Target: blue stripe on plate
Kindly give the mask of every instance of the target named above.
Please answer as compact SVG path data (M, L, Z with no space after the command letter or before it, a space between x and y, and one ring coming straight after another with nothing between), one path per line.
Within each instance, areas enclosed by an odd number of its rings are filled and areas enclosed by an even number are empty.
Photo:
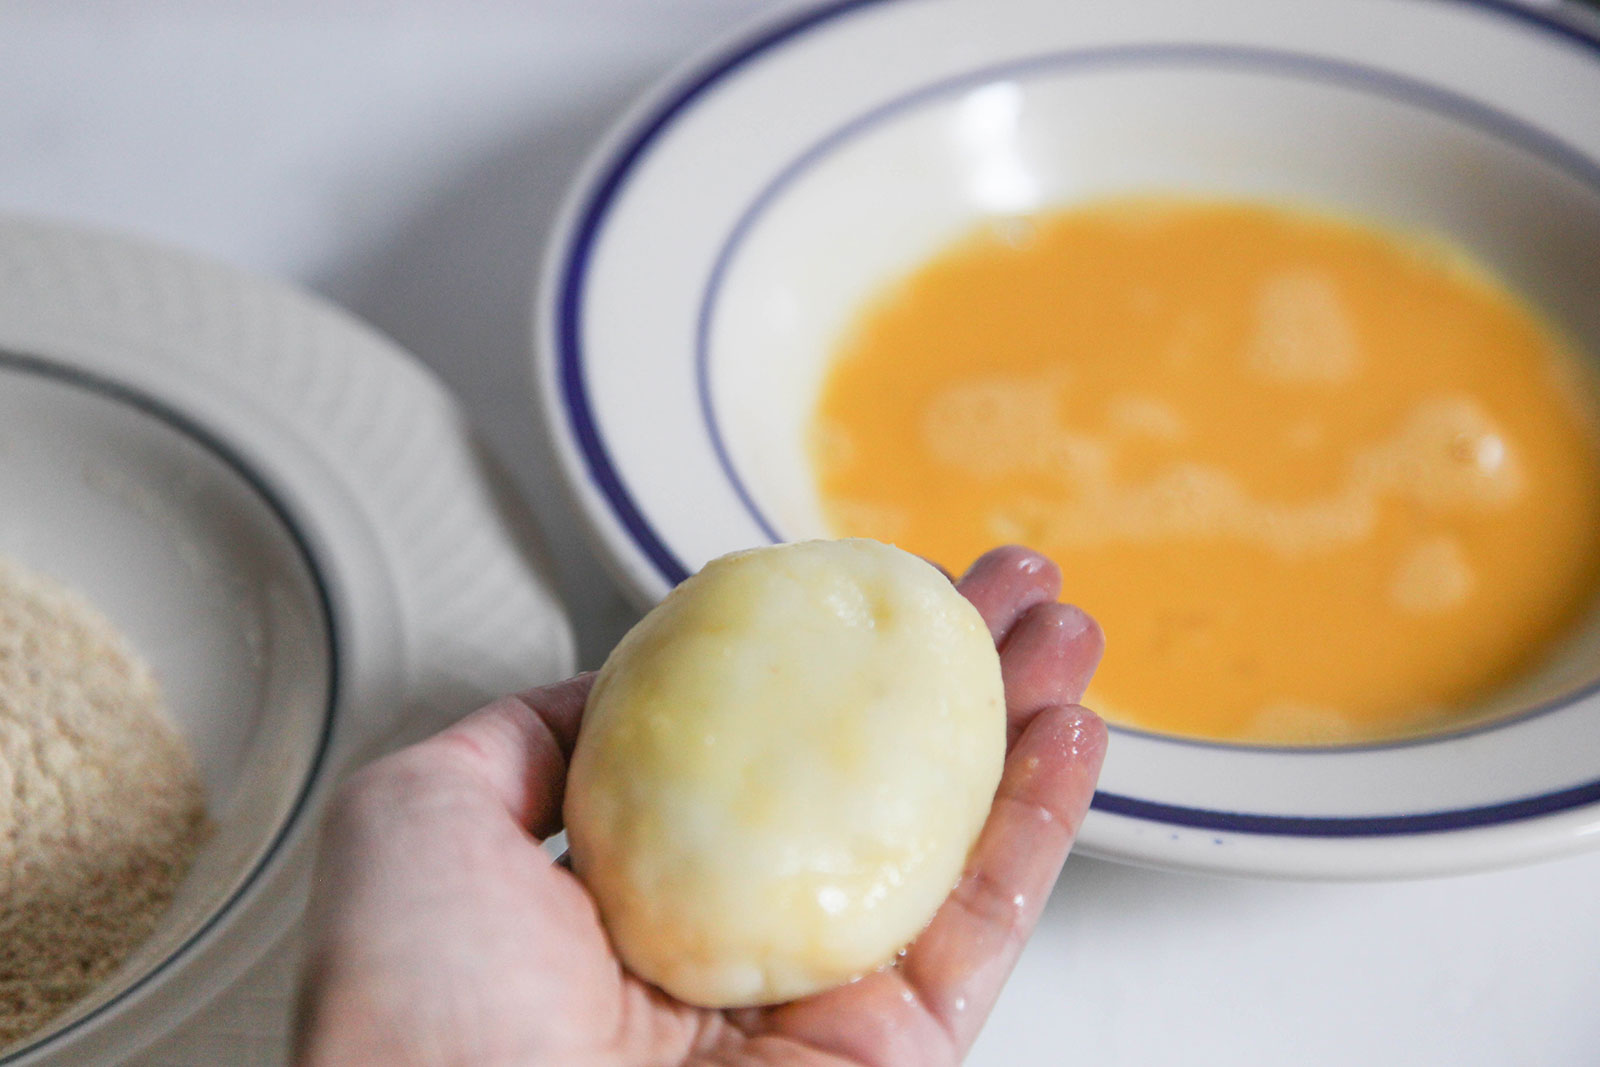
M1264 835L1320 837L1364 837L1449 832L1553 814L1600 801L1600 780L1568 789L1509 802L1469 808L1394 816L1347 817L1282 816L1202 809L1157 803L1102 791L1096 793L1091 806L1107 813L1201 829Z

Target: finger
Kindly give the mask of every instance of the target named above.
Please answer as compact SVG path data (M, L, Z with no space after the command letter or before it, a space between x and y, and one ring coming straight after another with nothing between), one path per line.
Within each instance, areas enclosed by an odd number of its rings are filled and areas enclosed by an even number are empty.
M1025 613L1008 634L999 652L1008 713L1008 744L1014 742L1034 715L1045 707L1080 703L1104 651L1104 636L1096 621L1076 606L1051 602L1036 605Z
M743 1018L742 1025L751 1033L777 1032L854 1063L957 1063L975 1037L1038 916L1088 806L1104 752L1105 730L1099 719L1082 707L1058 707L1038 711L1009 757L994 807L958 886L898 966L869 974L856 982Z
M1036 922L1088 808L1105 751L1106 733L1103 723L1091 711L1073 706L1048 708L1035 715L1008 758L995 803L960 882L925 931L907 951L899 971L921 1006L950 1033L959 1050L965 1050L976 1036Z
M1037 552L1018 546L1007 546L991 550L979 558L957 584L957 588L978 608L997 644L1001 642L1020 617L1035 605L1055 600L1061 588L1061 573L1052 561Z
M593 678L592 673L499 699L417 746L419 753L460 766L476 777L519 823L541 839L560 830L566 770Z

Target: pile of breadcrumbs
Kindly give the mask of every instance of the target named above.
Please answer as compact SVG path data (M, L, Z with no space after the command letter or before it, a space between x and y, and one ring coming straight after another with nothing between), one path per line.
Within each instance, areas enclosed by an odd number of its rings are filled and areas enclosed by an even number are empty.
M155 679L111 624L84 599L54 582L0 558L0 1047L35 1031L84 996L151 933L209 829L193 755L163 710Z

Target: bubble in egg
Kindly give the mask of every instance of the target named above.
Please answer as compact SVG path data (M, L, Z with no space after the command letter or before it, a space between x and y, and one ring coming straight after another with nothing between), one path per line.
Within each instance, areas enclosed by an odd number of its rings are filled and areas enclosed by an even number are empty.
M915 556L873 540L855 539L760 548L717 559L677 588L620 641L595 680L569 772L565 815L574 870L592 893L617 952L632 972L692 1005L728 1007L781 1002L830 988L890 962L925 926L956 883L991 805L1005 756L1005 708L998 656L983 618L937 569Z

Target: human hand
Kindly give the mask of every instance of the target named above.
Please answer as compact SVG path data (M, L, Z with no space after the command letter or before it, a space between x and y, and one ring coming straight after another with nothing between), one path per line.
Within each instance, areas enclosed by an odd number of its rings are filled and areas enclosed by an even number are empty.
M786 1004L724 1012L690 1007L631 976L617 960L584 885L536 845L558 830L566 769L591 679L585 676L495 702L433 738L377 761L350 780L330 810L309 921L310 939L297 1040L301 1067L589 1064L937 1065L958 1063L975 1038L1040 913L1088 805L1104 751L1105 727L1078 704L1104 646L1100 630L1082 611L1055 603L1061 575L1047 559L1024 549L1006 547L980 559L957 586L980 610L999 646L1008 710L1008 753L996 801L960 882L932 921L895 964L838 988Z

